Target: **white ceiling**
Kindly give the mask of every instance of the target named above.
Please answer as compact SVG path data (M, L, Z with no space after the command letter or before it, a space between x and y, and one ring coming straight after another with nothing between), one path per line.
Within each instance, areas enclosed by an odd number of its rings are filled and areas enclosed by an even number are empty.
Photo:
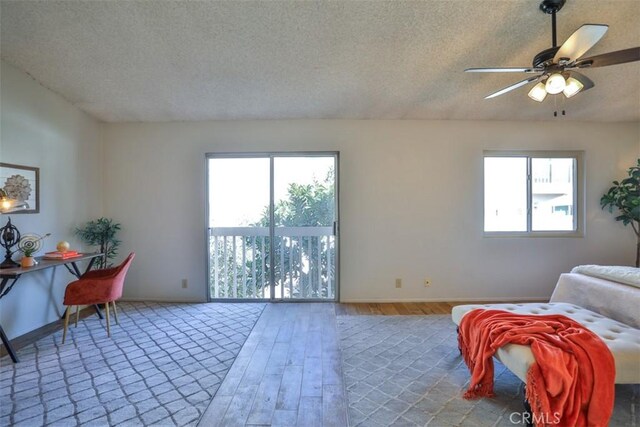
M273 119L288 118L551 120L555 108L553 98L539 104L528 99L526 87L489 101L483 96L528 76L465 74L466 67L499 66L528 66L536 53L551 46L550 16L538 11L539 0L472 0L285 2L83 1L1 1L1 57L98 119L109 122L232 119ZM567 116L557 120L640 121L640 62L585 71L597 86L556 107L567 111ZM640 0L569 0L558 16L558 38L560 43L583 23L609 23L609 32L587 55L640 46Z

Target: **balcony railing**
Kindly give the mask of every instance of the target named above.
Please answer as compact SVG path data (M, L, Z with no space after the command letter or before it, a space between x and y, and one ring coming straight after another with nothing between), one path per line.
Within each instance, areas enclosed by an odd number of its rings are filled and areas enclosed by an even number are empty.
M209 274L210 294L212 298L265 299L271 296L270 284L274 282L275 299L326 299L331 300L335 298L335 239L333 227L278 227L274 228L273 259L271 253L269 227L215 227L209 229L209 239L210 269Z

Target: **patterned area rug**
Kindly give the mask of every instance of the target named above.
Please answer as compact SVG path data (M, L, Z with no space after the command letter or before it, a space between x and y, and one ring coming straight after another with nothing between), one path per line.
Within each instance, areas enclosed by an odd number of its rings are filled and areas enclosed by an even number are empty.
M138 426L143 425L182 426L195 425L218 388L264 308L264 304L215 304L122 303L118 305L120 325L111 325L112 338L107 338L104 323L95 316L80 320L77 329L71 326L65 345L61 344L62 330L18 351L21 362L13 365L7 356L0 361L0 425L49 426Z
M458 351L455 327L448 315L426 316L338 316L338 323L351 426L426 426L505 426L524 425L522 417L523 386L519 379L498 362L495 363L495 398L470 401L461 398L468 385L469 373ZM610 426L637 426L640 406L640 386L616 386L616 402Z

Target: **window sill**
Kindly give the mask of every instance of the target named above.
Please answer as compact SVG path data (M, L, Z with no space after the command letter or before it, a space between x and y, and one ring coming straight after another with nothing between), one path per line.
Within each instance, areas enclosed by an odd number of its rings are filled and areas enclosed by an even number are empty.
M559 231L551 231L529 232L483 232L483 237L490 238L523 238L521 237L531 238L584 238L584 233L580 230L576 231L569 231L565 232Z

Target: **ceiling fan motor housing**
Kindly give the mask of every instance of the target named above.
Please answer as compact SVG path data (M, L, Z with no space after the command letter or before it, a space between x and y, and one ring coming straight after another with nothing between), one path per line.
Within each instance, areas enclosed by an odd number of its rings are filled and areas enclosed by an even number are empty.
M540 52L534 57L533 62L533 67L535 68L540 67L544 67L552 64L554 59L555 55L560 48L559 45L558 47L554 47L544 50Z
M543 0L540 5L540 11L541 9L544 13L551 14L555 13L561 10L564 5L566 1L567 0Z

